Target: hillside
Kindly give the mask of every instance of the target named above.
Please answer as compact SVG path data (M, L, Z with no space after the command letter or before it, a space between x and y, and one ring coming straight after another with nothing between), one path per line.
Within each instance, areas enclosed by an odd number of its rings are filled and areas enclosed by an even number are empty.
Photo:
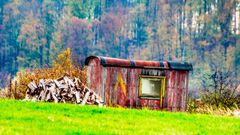
M132 59L151 60L160 61L164 60L171 61L187 61L193 64L194 71L190 80L189 86L190 90L198 90L201 85L200 83L203 74L219 70L235 72L235 76L239 79L240 59L240 0L206 0L202 1L192 0L74 0L0 0L0 88L3 88L10 82L6 80L15 76L17 72L23 69L33 69L47 67L51 67L51 61L55 60L59 53L67 48L71 48L73 61L78 65L83 66L85 58L92 55L107 56L117 58Z
M240 134L240 122L239 118L218 116L196 114L164 112L147 110L146 109L142 110L114 108L102 108L91 106L80 106L69 104L38 103L12 100L0 100L0 111L1 109L0 118L0 134L76 134Z

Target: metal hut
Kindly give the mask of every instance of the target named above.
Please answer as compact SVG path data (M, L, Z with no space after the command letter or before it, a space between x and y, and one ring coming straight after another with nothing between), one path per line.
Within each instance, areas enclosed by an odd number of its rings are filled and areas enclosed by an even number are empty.
M89 88L93 90L103 99L106 106L118 106L132 108L147 108L160 110L179 111L185 111L186 109L188 88L188 79L189 73L192 69L192 65L186 62L155 61L133 60L122 59L106 57L94 56L90 56L85 59L85 64L87 67L87 79Z

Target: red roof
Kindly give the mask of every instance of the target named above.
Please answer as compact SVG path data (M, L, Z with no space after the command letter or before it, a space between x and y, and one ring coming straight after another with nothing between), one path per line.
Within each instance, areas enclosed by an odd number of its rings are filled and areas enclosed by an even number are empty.
M123 59L107 57L97 56L88 56L85 61L85 65L88 65L91 59L97 59L99 60L101 65L106 66L121 67L138 68L160 68L167 69L184 70L192 70L192 65L186 62L178 62L160 61L155 61L137 60L133 60Z

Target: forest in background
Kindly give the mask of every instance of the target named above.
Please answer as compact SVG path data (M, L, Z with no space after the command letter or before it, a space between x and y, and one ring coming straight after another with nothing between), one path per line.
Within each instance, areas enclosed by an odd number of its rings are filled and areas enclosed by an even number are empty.
M120 58L132 59L182 61L192 62L194 70L191 74L189 86L191 90L195 90L199 89L204 74L219 70L234 72L236 78L239 80L240 64L240 0L73 0L0 0L0 87L4 87L7 83L6 79L13 76L19 71L23 69L31 69L47 67L51 67L51 63L61 51L67 48L71 48L73 63L83 66L84 59L90 55L95 55L108 56Z

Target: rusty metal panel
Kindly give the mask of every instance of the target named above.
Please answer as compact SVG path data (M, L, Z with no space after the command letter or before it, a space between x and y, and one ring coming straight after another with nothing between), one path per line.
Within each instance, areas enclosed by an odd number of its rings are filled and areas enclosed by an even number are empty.
M106 67L107 71L106 82L106 104L109 106L116 106L121 105L119 106L134 108L143 107L147 107L153 109L160 109L160 102L161 101L157 100L139 99L138 94L139 80L139 76L141 73L141 69L131 69L116 67Z
M147 108L157 110L161 109L160 106L160 101L158 100L144 99L140 99L141 107L143 108Z
M127 87L126 89L127 83L127 69L121 68L109 67L105 67L107 71L106 82L105 81L106 86L106 90L105 94L106 104L110 106L115 106L119 105L121 106L125 106L126 102L127 92Z
M134 69L130 68L129 70L128 68L127 77L127 83L128 99L127 106L131 108L135 108L137 107L137 103L136 103L138 96L138 92L137 94L136 88L138 87L137 84L138 80L136 76L137 76L138 73L137 73L136 69Z
M88 86L98 94L102 97L103 95L100 94L102 93L98 90L102 90L100 89L101 87L101 85L99 85L101 81L101 70L102 68L98 59L92 59L90 63L87 68L87 76Z
M168 75L167 78L167 96L166 94L167 100L167 110L171 111L172 109L173 98L174 96L173 97L174 92L173 94L174 86L174 79L176 75L175 76L175 72L169 71L167 75Z
M182 83L181 79L182 75L180 72L177 72L176 85L176 102L175 100L176 106L176 110L179 111L181 106L181 99L182 87L181 83L182 85L181 81Z
M187 102L185 97L187 93L186 92L186 87L187 89L186 83L187 79L186 81L188 75L187 71L183 71L181 81L182 90L181 97L181 102L180 100L181 104L181 108L180 111L185 111L186 107L185 107Z
M127 93L128 93L127 96L126 106L130 108L133 108L134 96L134 92L133 94L132 87L131 86L133 82L132 81L131 76L130 72L131 74L131 69L128 69L127 74L126 82L127 81L126 85Z
M87 74L88 86L92 89L103 98L106 105L109 106L119 106L133 108L142 108L146 107L152 109L166 109L170 111L185 111L186 107L187 95L188 75L188 71L168 70L159 69L139 68L116 67L112 66L105 66L101 65L100 59L96 58L88 60ZM160 101L159 99L141 99L138 94L139 90L139 75L166 76L166 86L165 93L163 101L163 108L161 108ZM139 66L140 65L159 66L159 62L152 62L134 61L134 64ZM114 61L117 59L108 59L108 62L114 63L115 62L127 65L132 63L127 60L125 61L119 60L121 61ZM164 65L167 66L167 64Z
M183 100L182 109L182 111L185 111L187 107L186 104L187 106L187 101L188 101L187 97L188 93L188 85L189 77L189 73L187 70L186 72L184 80L186 81L184 81L184 85L185 89L184 87L184 92L182 96Z
M182 97L183 90L184 84L183 86L184 82L183 84L184 79L183 81L184 75L185 73L181 71L178 72L177 88L177 102L176 100L177 104L177 108L179 108L176 110L180 111L182 108L182 102L183 104Z
M127 69L125 68L118 68L117 71L118 69L117 79L117 83L115 85L115 89L116 93L118 96L118 100L117 104L122 106L126 107L128 92L127 91Z
M174 71L171 72L174 72L174 77L172 81L174 83L173 87L174 86L172 90L173 92L172 107L172 111L177 111L177 90L178 92L177 86L178 76L178 72Z
M107 76L103 76L107 79L105 80L107 81L103 82L105 86L105 103L107 106L111 106L111 103L110 98L111 100L110 95L110 85L112 85L108 82L111 82L111 70L110 72L111 69L104 68L107 70L105 70L106 74L105 75Z
M107 68L103 67L102 66L102 70L101 73L102 71L101 75L101 79L102 81L100 85L102 85L102 87L101 92L103 96L102 97L102 98L106 104L106 94L107 90L106 92L107 88L106 90L107 84L106 86L107 79L109 79L107 76Z
M135 100L137 108L142 108L143 107L140 100L139 95L139 91L138 91L140 83L139 85L139 76L142 72L142 69L136 69L135 74L134 75L136 80L134 89L136 93L136 102Z
M185 111L186 109L187 99L186 101L187 91L187 86L188 76L188 72L186 71L182 71L178 73L180 74L179 82L179 89L180 93L179 94L180 100L178 101L179 103L179 109L180 107L179 111Z
M185 71L168 71L166 74L167 81L165 102L165 106L169 111L184 111L186 108L186 99L185 97L187 96L186 89L187 88L186 83L185 81L188 75L189 74Z
M101 65L104 66L124 67L133 68L156 68L165 69L178 70L182 70L187 71L192 70L192 65L186 62L182 62L164 61L153 61L135 60L130 60L115 58L106 57L94 56L88 56L85 61L85 65L87 65L90 63L91 59L97 59L99 60Z
M132 102L131 103L131 107L134 108L141 108L141 104L139 99L138 96L139 80L139 76L141 72L141 69L129 69L129 74L128 72L129 76L129 88L130 86L129 94L130 92L132 96L128 98L133 98L129 100Z
M179 72L177 73L179 73L178 84L178 102L177 100L178 104L178 111L181 111L182 109L183 100L182 102L182 96L184 89L184 79L185 73L181 71Z
M133 61L135 66L138 67L143 67L145 66L148 67L146 66L151 67L160 67L160 62L154 61L148 61L136 60L134 61Z
M169 89L169 77L170 73L169 70L165 70L164 72L166 79L165 86L165 90L163 100L163 109L167 109L168 105L168 101Z

